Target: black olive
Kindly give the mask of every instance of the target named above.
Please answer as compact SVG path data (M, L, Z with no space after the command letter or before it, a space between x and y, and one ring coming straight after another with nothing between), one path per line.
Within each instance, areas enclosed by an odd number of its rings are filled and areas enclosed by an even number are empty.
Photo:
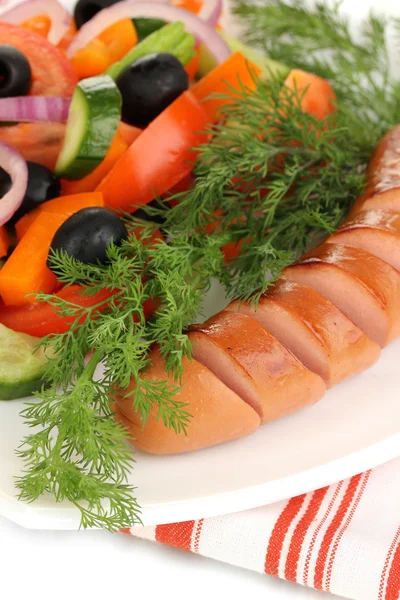
M174 55L167 53L155 53L146 56L129 65L117 78L116 83L122 95L123 102L122 107L122 120L131 125L141 128L145 127L187 89L189 85L189 78L181 63Z
M76 25L78 29L83 25L90 20L99 12L105 8L107 8L118 2L120 0L78 0L75 6L74 11L74 18Z
M23 53L13 46L6 44L0 44L0 98L22 96L27 95L31 87L32 79L32 73L30 63Z
M124 223L118 216L108 209L100 207L88 207L80 210L66 220L57 231L51 243L51 250L62 250L70 256L87 264L107 263L107 247L112 243L119 246L128 236L128 232ZM50 269L53 268L49 257L47 263Z
M58 177L45 167L33 162L27 162L28 170L28 182L26 194L20 207L9 222L14 223L25 214L36 208L43 203L60 195L60 181ZM8 173L0 168L0 199L8 192L11 187L11 179Z
M136 210L133 214L134 217L144 221L158 223L156 224L162 225L165 223L166 219L162 214L158 213L154 214L151 210L147 212L146 207ZM164 207L156 199L147 205L150 208L159 209Z

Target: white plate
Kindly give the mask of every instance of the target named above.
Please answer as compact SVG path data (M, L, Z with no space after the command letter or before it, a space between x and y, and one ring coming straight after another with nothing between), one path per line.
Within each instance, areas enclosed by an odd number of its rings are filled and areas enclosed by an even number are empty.
M261 427L255 434L237 441L181 456L159 457L136 452L136 464L129 481L136 486L144 524L150 525L225 514L270 503L321 487L378 465L400 455L400 419L398 370L400 347L400 340L384 351L382 358L372 369L330 390L320 403L274 423ZM76 529L79 525L79 516L75 508L67 503L57 504L50 495L28 505L17 500L13 477L21 472L21 464L14 451L28 431L19 416L24 401L0 403L0 513L23 526L31 528ZM209 315L225 306L220 289L215 285L207 299L205 310Z
M400 345L400 340L384 351L381 359L372 369L329 391L320 403L279 421L262 427L250 437L198 452L176 457L154 457L137 452L136 465L130 480L136 486L144 524L149 525L225 514L270 503L318 488L376 466L399 455L400 451L399 359ZM18 416L24 401L17 401L9 403L0 403L0 514L28 528L75 529L79 526L79 513L67 503L58 504L49 496L29 505L17 501L13 478L21 472L21 464L14 451L28 431ZM206 314L213 314L225 305L219 288L214 287L207 299L205 307ZM367 2L360 7L359 2L346 0L345 7L356 16L368 9ZM380 10L399 14L399 6L387 0L380 4Z

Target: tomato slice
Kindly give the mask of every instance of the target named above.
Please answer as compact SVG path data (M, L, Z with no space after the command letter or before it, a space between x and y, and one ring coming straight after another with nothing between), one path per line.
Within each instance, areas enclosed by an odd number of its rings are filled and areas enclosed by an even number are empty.
M191 172L196 155L193 149L206 142L209 136L204 133L209 121L205 111L190 92L185 92L152 122L122 156L97 188L103 194L105 205L118 210L132 211L132 207L146 204L156 197L168 191Z
M35 32L25 28L10 24L0 22L0 39L2 44L8 44L13 46L20 50L26 57L29 61L32 71L32 78L33 80L30 95L62 96L71 97L77 81L74 71L70 63L64 55L54 46Z
M26 160L38 163L46 167L51 170L55 167L56 161L64 140L66 126L64 124L50 123L23 123L13 126L4 126L0 127L0 140L16 148L23 156Z
M29 60L32 70L33 81L30 95L36 95L59 96L70 97L77 82L77 78L71 65L62 52L55 47L40 35L26 28L0 22L0 40L2 44L9 44L19 49ZM26 160L38 163L53 170L62 145L65 133L65 125L48 123L28 123L11 126L0 127L0 140L13 146L20 151Z
M47 303L41 302L27 304L22 306L0 306L0 323L13 330L38 337L43 337L47 335L67 332L70 328L73 321L70 317L65 317L53 306ZM98 305L97 310L100 310L107 305L107 301L113 293L111 290L103 290L95 295L86 295L82 294L82 287L77 285L64 288L55 295L69 302L72 302L83 308ZM151 300L149 300L144 303L143 307L146 319L149 318L157 307L157 303Z

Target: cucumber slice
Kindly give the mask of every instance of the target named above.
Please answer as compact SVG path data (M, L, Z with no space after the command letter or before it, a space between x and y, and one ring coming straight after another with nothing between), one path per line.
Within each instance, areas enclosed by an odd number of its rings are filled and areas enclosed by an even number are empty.
M178 21L169 24L154 32L140 42L131 50L118 62L113 64L105 72L115 80L126 67L144 56L154 53L167 52L173 54L184 66L195 56L195 41L193 36L189 33L185 32L183 23Z
M107 74L82 80L76 87L69 110L65 139L55 169L58 175L68 179L81 179L90 173L102 162L106 155L117 129L121 115L121 95L113 80Z
M40 390L45 383L44 377L47 361L48 360L42 347L35 352L39 339L22 333L15 332L0 324L0 400L11 400L29 396L34 392Z
M167 25L166 21L161 19L153 18L134 18L133 21L135 27L139 42L141 41L156 31Z
M232 52L241 52L249 61L253 63L261 69L261 73L260 77L262 81L267 82L271 75L271 73L280 77L284 80L289 73L290 69L284 65L268 58L260 52L248 46L225 32L218 32L225 41ZM200 48L200 60L197 75L199 78L203 77L209 72L215 68L216 64L214 58L203 44Z

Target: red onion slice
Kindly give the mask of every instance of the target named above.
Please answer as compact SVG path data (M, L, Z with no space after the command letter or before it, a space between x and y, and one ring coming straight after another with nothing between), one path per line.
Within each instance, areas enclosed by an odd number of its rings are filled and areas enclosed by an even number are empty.
M28 180L28 170L26 162L19 152L14 148L6 143L0 142L0 166L10 175L12 183L11 189L0 199L0 226L8 222L21 205L26 192Z
M158 2L154 2L131 0L123 0L99 12L88 22L83 25L71 43L67 51L68 58L73 57L76 52L84 47L92 40L100 35L104 29L123 19L140 17L145 18L159 18L168 22L181 21L184 25L186 30L194 35L198 41L206 46L214 57L218 64L226 60L231 53L226 43L216 31L196 15L186 10Z
M198 12L198 17L205 21L209 26L215 28L217 25L221 17L223 8L223 0L204 0L203 5L199 13Z
M55 97L49 96L24 96L20 97L0 98L0 122L38 122L65 123L67 120L69 107L71 102L70 98Z
M48 40L53 44L58 44L70 26L72 18L65 8L56 0L27 0L0 14L0 20L8 23L19 24L29 19L37 16L46 15L50 18L52 23L48 36Z

